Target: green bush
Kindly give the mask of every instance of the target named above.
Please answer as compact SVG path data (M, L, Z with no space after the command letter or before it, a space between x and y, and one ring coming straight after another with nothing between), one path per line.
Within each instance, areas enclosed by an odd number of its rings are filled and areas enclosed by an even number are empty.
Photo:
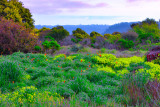
M75 45L71 47L71 51L73 52L77 52L85 47L81 46L77 46Z
M91 82L97 83L98 82L107 76L106 75L103 71L96 72L94 71L92 72L91 72L86 75L87 79Z
M130 48L129 51L134 51L134 49L132 48Z
M91 39L91 43L95 43L97 41L95 39Z
M73 35L74 36L79 39L81 40L85 38L89 38L89 35L83 30L79 28L77 28L77 29L72 31Z
M35 80L36 79L39 77L51 76L50 75L52 74L50 72L46 72L48 71L41 69L43 70L39 70L35 72L34 71L33 77L32 75L31 80Z
M33 48L37 51L40 51L41 49L41 47L40 46L36 46Z
M57 50L61 47L60 46L57 42L57 41L52 40L52 41L45 40L42 44L45 50L49 49L53 49Z
M116 54L117 52L117 50L115 49L113 49L109 51L109 53Z
M75 43L76 43L76 40L73 38L71 38L71 41Z
M8 60L3 61L5 62L0 62L0 75L1 73L0 80L0 86L1 88L4 84L4 86L9 84L9 82L12 83L12 81L16 82L20 82L22 80L23 76L22 70L18 65L18 63Z
M75 43L79 43L78 42L82 40L78 38L75 38L77 39L72 38L71 37L71 41Z
M109 40L110 43L115 43L113 42L117 41L121 39L121 34L112 35L110 34L104 34L104 37L108 39L106 40Z
M74 79L76 80L71 81L69 85L73 91L77 94L80 92L83 92L81 91L86 92L88 90L86 84L87 82L88 84L88 81L80 77L76 78Z
M121 83L119 81L114 79L115 78L106 77L108 78L103 78L102 80L98 82L98 84L104 86L109 85L113 86L117 86Z
M148 44L151 44L151 41L149 40L144 41Z
M79 100L84 101L90 101L90 99L87 93L83 92L79 92L77 95L77 98L78 96Z
M57 93L58 93L65 98L68 98L75 94L75 92L71 89L67 87L63 86L58 86Z
M105 48L101 48L101 52L104 53L106 52L106 49Z
M76 46L72 46L71 49L72 52L76 52L80 49Z
M134 47L134 42L130 40L130 41L122 39L120 39L120 41L119 39L117 43L120 43L120 46L126 49L128 49Z
M52 84L53 86L55 83L54 77L50 76L45 76L47 77L40 77L35 80L35 86L38 88L50 85Z
M94 44L91 44L91 47L95 48Z
M69 32L65 29L64 30L63 26L58 26L53 28L52 27L51 32L50 31L47 35L52 37L57 41L64 39L65 37L69 36Z
M84 48L78 51L79 52L91 52L90 49L91 48Z
M90 37L96 38L96 36L103 36L97 32L94 31L90 33Z
M146 23L142 23L144 24L138 24L133 27L133 29L139 36L138 37L141 43L143 41L141 40L153 39L155 43L158 39L159 41L160 35L160 30L158 26L158 24L152 23L150 24Z

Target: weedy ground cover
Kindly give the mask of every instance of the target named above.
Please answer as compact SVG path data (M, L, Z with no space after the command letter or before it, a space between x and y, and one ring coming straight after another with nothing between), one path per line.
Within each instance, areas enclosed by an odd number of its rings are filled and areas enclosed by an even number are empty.
M0 71L1 75L0 80L0 106L25 106L40 106L44 107L51 106L68 106L72 107L105 106L151 106L156 106L160 104L159 101L160 97L158 96L159 94L158 86L160 77L160 65L156 64L152 62L145 62L145 57L139 57L135 56L128 58L117 58L115 55L102 53L94 54L73 54L68 56L64 54L60 54L53 57L51 55L43 54L35 54L29 53L25 54L20 52L16 52L11 55L5 56L0 56Z

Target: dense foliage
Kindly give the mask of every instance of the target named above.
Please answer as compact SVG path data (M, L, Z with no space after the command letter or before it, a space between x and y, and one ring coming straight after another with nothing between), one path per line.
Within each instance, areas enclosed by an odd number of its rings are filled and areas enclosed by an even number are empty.
M131 40L134 41L138 38L138 34L135 32L124 32L126 33L122 33L122 38L125 39Z
M123 48L128 49L133 47L134 46L134 42L131 40L120 39L120 41L119 39L117 43L119 43L122 49Z
M104 37L109 40L110 43L113 43L119 40L120 38L121 40L121 34L111 35L113 34L104 34Z
M49 39L44 41L42 44L44 48L44 52L45 50L52 49L53 53L55 50L58 50L60 48L60 45L57 43L57 41L56 42L54 38L51 37L51 36L47 36L44 38ZM49 40L49 41L48 41Z
M74 106L78 105L82 106L105 105L109 106L113 105L118 106L137 106L146 105L144 106L153 105L159 105L158 101L159 97L156 96L160 93L160 91L154 89L159 89L159 83L155 81L155 79L160 80L160 65L149 62L145 62L144 58L139 57L135 56L128 58L118 58L111 54L97 54L99 55L91 54L84 55L82 54L76 54L68 56L64 54L60 54L53 57L49 55L39 54L34 54L28 53L26 54L17 52L5 57L4 56L0 57L0 71L2 74L0 83L1 87L0 100L0 106L12 105L17 106L24 106L29 105L36 106L36 104L43 105L44 103L53 106L66 104L68 98L70 98L70 102L67 103L67 105ZM109 100L108 98L113 98Z
M141 25L137 25L133 27L133 29L139 36L138 37L140 41L149 39L153 41L153 42L157 42L157 39L159 42L160 36L160 30L157 24L150 24L150 25L146 23L145 23Z
M94 31L90 33L90 37L103 36L97 32Z
M133 29L133 31L137 33L139 36L138 37L140 41L141 43L142 41L143 40L151 40L153 42L159 42L160 36L160 31L159 27L158 22L157 22L153 19L151 19L147 18L147 19L139 23L133 24L131 25Z
M24 7L21 1L20 3L19 0L8 0L10 1L6 0L1 0L0 3L0 8L1 6L0 11L0 17L5 17L7 19L11 19L15 22L24 23L24 25L28 28L29 28L33 29L34 27L34 19L33 21L32 16L29 9L25 8Z
M33 36L35 35L30 34L29 29L27 29L23 26L18 23L16 23L11 20L7 20L4 18L0 18L0 52L6 54L7 54L19 51L26 52L31 52L34 47L35 46L37 42L37 38L35 37Z
M73 30L73 36L77 37L76 38L81 40L85 38L89 38L89 36L86 32L79 28L75 29L77 30Z
M64 26L58 26L53 28L52 27L51 32L50 31L47 35L52 37L56 40L58 41L63 39L68 36L69 36L69 32L62 27Z

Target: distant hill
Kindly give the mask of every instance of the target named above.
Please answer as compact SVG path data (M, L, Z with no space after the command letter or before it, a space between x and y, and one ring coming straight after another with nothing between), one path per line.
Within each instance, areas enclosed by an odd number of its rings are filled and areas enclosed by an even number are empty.
M130 25L133 23L137 23L135 22L123 22L121 23L115 24L108 27L108 29L104 30L106 31L102 33L103 35L107 33L110 34L112 34L114 32L120 32L121 33L126 32L130 29L131 29Z
M95 31L103 35L107 33L112 34L114 32L119 32L121 33L126 32L130 29L131 29L130 25L133 23L138 23L136 22L123 22L121 23L116 24L112 25L63 25L64 28L68 31L69 31L70 34L72 34L72 31L78 29L76 28L80 28L89 34L93 31ZM35 28L40 29L44 27L46 27L51 29L56 26L48 25L35 25ZM159 29L160 27L160 21L159 23Z
M80 28L89 34L93 31L95 31L101 34L110 26L108 25L63 25L64 29L67 29L65 30L69 31L70 34L72 34L72 31L78 29L76 28ZM56 26L48 25L35 25L35 28L40 29L44 27L52 29L52 28Z

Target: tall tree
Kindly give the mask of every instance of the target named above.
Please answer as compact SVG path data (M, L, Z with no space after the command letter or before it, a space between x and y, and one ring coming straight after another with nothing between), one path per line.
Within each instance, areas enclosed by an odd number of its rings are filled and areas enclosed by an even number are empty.
M21 2L18 1L20 0L8 0L10 1L5 0L1 0L0 3L0 15L1 17L5 17L7 19L11 19L15 22L25 23L23 24L28 28L29 28L33 29L34 27L34 19L33 21L32 16L29 9L23 7L23 3Z
M65 29L64 30L63 26L56 26L58 27L54 27L50 30L52 31L48 33L47 36L51 36L52 37L56 40L58 41L63 39L68 36L69 36L69 32Z

